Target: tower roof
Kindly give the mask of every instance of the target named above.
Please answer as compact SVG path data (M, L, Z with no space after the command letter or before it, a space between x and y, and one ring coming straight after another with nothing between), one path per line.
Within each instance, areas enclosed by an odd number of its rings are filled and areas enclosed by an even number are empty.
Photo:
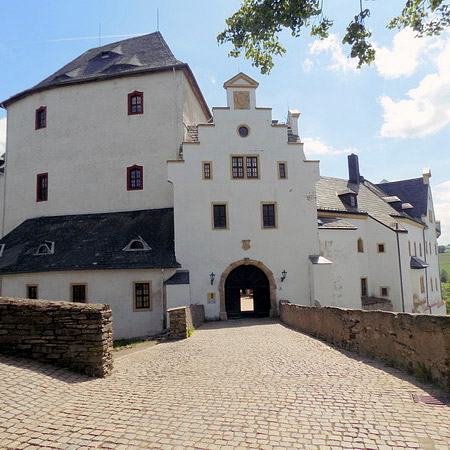
M35 92L51 88L73 84L131 75L148 72L164 71L174 69L184 69L194 88L198 91L206 109L209 112L193 75L188 65L175 58L159 31L149 34L93 48L87 51L33 87L17 94L2 102L0 106L5 107L23 97Z

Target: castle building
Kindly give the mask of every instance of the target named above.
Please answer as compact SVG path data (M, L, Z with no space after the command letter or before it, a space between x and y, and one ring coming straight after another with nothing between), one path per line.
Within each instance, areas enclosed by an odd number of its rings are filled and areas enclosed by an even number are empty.
M1 221L0 260L1 296L109 303L113 309L116 338L155 334L166 327L167 308L201 302L209 319L237 318L244 315L277 316L279 299L307 305L332 305L356 308L443 313L437 258L436 229L428 171L419 179L374 185L359 175L357 156L349 156L350 179L342 180L319 176L319 162L306 160L298 129L299 111L291 110L285 125L271 119L271 109L256 107L257 82L241 72L224 84L228 105L211 113L188 65L176 60L159 32L91 49L31 89L10 97L0 105L8 111L5 165L0 173Z

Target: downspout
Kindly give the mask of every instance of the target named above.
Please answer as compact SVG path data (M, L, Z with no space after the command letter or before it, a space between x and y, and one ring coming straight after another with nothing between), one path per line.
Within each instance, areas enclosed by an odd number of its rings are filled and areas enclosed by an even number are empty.
M161 291L162 301L163 324L163 330L167 330L167 304L166 291L164 283L164 269L161 269L160 276Z
M427 306L429 310L429 313L432 314L432 312L429 303L429 297L428 278L428 270L426 266L425 269L425 280L426 300ZM427 261L427 251L425 233L425 227L423 230L423 245L424 253L423 253L425 264Z
M401 292L402 308L402 312L405 312L404 294L402 270L401 257L400 245L399 240L398 223L396 223L396 234L397 244L398 258L399 266L400 284Z

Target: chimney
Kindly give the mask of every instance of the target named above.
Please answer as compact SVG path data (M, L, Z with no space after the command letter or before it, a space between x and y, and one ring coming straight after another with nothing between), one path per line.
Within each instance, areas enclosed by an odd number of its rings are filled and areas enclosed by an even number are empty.
M298 136L298 120L301 113L297 110L291 109L293 110L288 110L288 118L287 123L288 121L288 125L291 129L293 135Z
M352 153L353 154L348 155L348 163L349 177L349 181L350 183L359 184L360 180L359 164L357 155Z
M429 180L431 177L431 170L428 168L424 168L423 171L422 176L423 174L423 184L429 184Z

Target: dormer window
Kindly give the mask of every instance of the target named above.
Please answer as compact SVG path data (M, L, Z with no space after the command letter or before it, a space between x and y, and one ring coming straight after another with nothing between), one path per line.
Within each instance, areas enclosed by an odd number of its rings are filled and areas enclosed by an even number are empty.
M43 255L54 254L54 244L56 244L52 241L45 241L41 244L40 244L35 254L36 255Z
M108 58L110 56L110 52L108 51L103 51L102 53L101 51L100 57L103 59Z
M357 194L354 192L350 190L346 190L344 191L338 194L338 195L341 200L345 205L355 209L358 207L357 200Z
M141 236L137 236L135 239L131 240L129 244L121 250L126 251L147 251L151 250L150 246L147 244Z
M129 94L128 95L128 115L132 115L143 114L143 92L135 91Z
M36 130L44 128L46 128L46 106L42 106L36 110L35 117L35 128Z

